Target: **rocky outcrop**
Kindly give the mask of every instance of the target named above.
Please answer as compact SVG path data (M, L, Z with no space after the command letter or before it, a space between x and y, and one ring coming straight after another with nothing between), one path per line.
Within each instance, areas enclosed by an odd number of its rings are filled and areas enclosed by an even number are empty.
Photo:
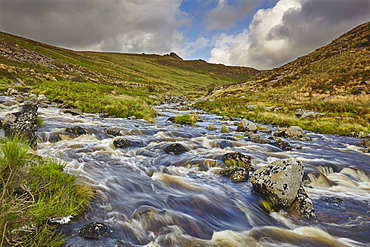
M280 160L274 162L255 171L250 178L253 185L254 190L270 203L272 208L277 211L284 210L300 216L300 217L317 220L317 219L312 202L305 192L305 191L302 185L304 172L303 163L293 158Z
M288 138L293 139L299 139L304 137L305 136L305 132L301 127L297 126L291 126L287 128L282 128L275 132L274 135L275 136Z
M254 123L246 119L243 119L239 124L237 128L237 131L244 132L253 132L253 133L257 132L258 128Z
M10 138L17 137L23 139L32 147L35 148L37 144L37 138L35 134L35 130L37 129L37 112L38 108L36 104L28 102L21 106L21 110L18 112L10 113L6 114L2 122L2 128L6 137Z
M83 226L78 232L80 237L86 239L96 240L104 238L109 236L109 230L108 226L102 223L95 222L91 222Z

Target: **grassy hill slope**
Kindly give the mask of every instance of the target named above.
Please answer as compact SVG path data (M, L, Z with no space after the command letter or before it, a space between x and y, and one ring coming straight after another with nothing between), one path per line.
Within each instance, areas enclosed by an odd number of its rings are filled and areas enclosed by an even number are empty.
M5 90L10 87L16 87L20 81L23 87L30 87L34 93L43 93L52 100L56 99L65 101L67 105L73 106L89 112L106 112L112 115L125 117L134 115L141 118L149 119L155 116L149 105L162 102L165 95L185 96L189 98L195 98L205 95L216 87L227 85L253 78L260 71L250 68L226 66L219 64L210 64L200 60L194 61L185 61L173 53L164 56L151 54L132 54L93 52L81 52L64 49L44 44L16 36L0 32L0 86Z
M362 132L366 135L370 133L370 22L359 26L337 38L333 42L287 64L275 69L261 72L252 80L215 91L208 98L213 100L196 103L196 106L216 113L248 118L263 123L275 124L284 126L297 125L309 130L325 133L339 134L344 135L353 132ZM302 109L319 112L321 117L299 118L295 115L297 109Z

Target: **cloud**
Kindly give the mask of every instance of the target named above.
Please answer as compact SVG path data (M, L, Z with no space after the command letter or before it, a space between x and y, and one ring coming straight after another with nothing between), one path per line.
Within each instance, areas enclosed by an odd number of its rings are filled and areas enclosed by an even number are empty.
M0 30L24 36L47 43L75 49L89 49L109 51L136 52L159 53L165 53L181 47L183 36L177 31L181 26L188 25L187 14L180 11L181 0L61 0L0 0Z
M258 1L256 0L251 0L247 1L241 0L236 1L236 3L231 3L227 0L218 0L217 7L209 11L209 12L205 17L205 24L206 24L205 28L207 32L215 30L219 31L220 30L225 30L230 28L234 26L236 22L242 20L247 14L251 13L254 8L257 7Z
M370 2L362 0L354 0L350 1L344 0L280 0L274 7L267 9L262 9L258 10L248 28L235 35L220 35L215 38L215 48L211 50L211 55L210 62L249 66L261 69L265 69L275 67L281 65L328 43L333 39L359 24L369 21L370 11Z

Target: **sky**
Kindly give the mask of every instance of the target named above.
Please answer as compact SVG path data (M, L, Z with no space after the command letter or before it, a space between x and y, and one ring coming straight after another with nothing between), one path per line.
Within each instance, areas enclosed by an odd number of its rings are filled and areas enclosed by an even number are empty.
M370 20L370 0L0 0L0 31L10 33L60 47L76 50L83 50L130 53L166 54L174 52L185 59L201 59L213 63L251 67L259 69L269 69L282 65L329 43L337 37L358 25Z

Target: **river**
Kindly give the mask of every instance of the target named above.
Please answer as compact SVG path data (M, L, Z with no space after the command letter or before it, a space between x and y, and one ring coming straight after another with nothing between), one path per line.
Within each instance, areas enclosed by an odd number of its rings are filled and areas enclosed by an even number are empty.
M370 246L370 154L361 153L360 147L354 145L360 140L352 137L341 137L307 132L312 141L287 140L294 149L286 152L273 145L255 143L236 130L238 121L222 121L220 116L193 109L181 112L179 104L169 104L156 107L159 114L154 123L133 119L103 118L96 114L85 114L76 116L61 112L57 107L39 108L39 114L45 121L36 133L42 141L38 145L37 154L58 159L66 163L65 171L78 176L79 180L92 185L98 191L92 205L85 213L59 228L68 238L63 246ZM282 158L293 157L303 161L305 166L305 189L314 204L319 221L315 223L293 218L283 212L267 212L259 205L260 198L254 193L250 182L235 183L217 173L221 155L236 151L251 156L253 165L258 168ZM101 222L109 227L110 235L100 240L82 239L78 233L80 228L89 222ZM178 125L168 121L168 117L195 112L200 116L201 120L196 127ZM89 132L73 139L58 140L54 137L64 129L78 125ZM170 143L179 143L188 148L188 152L178 155L164 153L163 149ZM112 141L116 138L125 138L133 142L133 147L115 148ZM109 128L119 129L123 136L111 137L103 131ZM228 127L229 133L221 133L220 129L223 124ZM277 131L275 126L262 125L266 130ZM272 135L267 132L258 132L264 139ZM212 124L218 129L208 131L205 127Z

